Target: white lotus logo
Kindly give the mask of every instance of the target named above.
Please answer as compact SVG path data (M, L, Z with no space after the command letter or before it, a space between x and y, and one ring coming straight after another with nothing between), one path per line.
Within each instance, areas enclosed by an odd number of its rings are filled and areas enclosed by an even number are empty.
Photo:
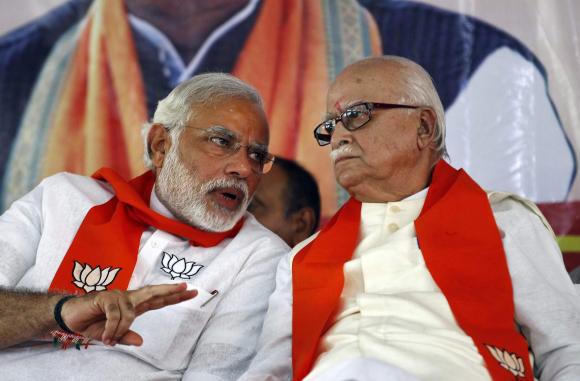
M524 365L522 359L514 353L509 353L508 351L497 348L492 346L486 345L487 348L495 359L498 361L501 366L511 372L514 376L519 377L524 377L525 373Z
M188 262L182 258L180 259L174 255L170 254L166 252L163 252L162 265L162 270L170 275L172 279L178 278L185 279L190 279L190 277L196 274L204 265L199 265L194 262Z
M88 293L92 291L101 291L106 290L106 286L110 284L115 278L120 268L113 269L109 267L102 269L98 266L94 268L87 264L83 265L76 261L75 261L73 273L74 280L73 283L78 287L85 290Z

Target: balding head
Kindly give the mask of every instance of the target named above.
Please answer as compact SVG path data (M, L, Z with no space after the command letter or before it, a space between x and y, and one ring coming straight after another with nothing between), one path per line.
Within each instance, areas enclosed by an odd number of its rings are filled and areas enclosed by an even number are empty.
M356 62L344 69L334 81L338 82L343 76L353 76L361 83L367 84L376 91L387 93L395 91L394 99L398 99L395 103L428 106L432 108L436 115L435 148L440 157L447 157L445 142L445 130L446 132L444 109L431 77L424 68L407 58L396 56L380 56L367 58Z
M327 111L329 119L343 115L342 121L335 125L330 142L333 150L332 155L337 181L360 201L379 202L400 200L417 192L427 186L433 166L441 156L445 155L444 136L444 118L443 109L430 77L420 66L404 58L387 56L370 58L356 62L343 70L330 87L327 100ZM348 129L344 124L346 119Z

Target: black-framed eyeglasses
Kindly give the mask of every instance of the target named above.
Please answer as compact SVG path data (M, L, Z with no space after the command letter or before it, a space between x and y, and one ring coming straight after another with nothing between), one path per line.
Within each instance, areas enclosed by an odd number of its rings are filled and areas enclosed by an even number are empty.
M426 107L427 106L421 106L398 104L367 102L361 102L348 107L343 113L336 117L326 120L318 125L314 130L314 136L320 146L324 146L330 144L331 138L336 127L336 123L341 122L347 130L352 131L359 129L371 120L372 109L390 109L399 108L414 109Z
M222 126L214 126L207 128L200 128L188 126L186 128L200 131L202 142L201 149L208 155L219 158L232 156L238 152L243 147L247 149L247 154L252 170L256 173L264 174L270 171L273 165L275 158L272 154L268 152L266 145L256 143L247 145L243 144L239 136L234 132Z

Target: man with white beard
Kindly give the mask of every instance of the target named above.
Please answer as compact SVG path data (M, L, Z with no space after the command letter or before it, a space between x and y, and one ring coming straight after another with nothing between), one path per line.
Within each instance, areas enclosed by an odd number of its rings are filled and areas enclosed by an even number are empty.
M262 175L272 167L273 157L268 151L268 129L261 98L253 88L230 75L212 73L197 76L181 84L159 103L152 122L143 128L147 164L151 170L127 182L111 169L101 168L92 178L64 173L47 178L0 217L0 324L0 372L4 379L50 379L78 377L85 379L163 379L234 380L246 369L254 355L269 297L273 289L276 264L288 248L283 241L260 225L246 209ZM57 346L81 349L64 351Z

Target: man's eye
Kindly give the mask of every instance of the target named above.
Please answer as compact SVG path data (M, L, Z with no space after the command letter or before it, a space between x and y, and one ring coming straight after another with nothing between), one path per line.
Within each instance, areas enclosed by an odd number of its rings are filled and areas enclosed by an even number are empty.
M324 129L327 133L332 134L334 129L334 121L330 120L329 120L325 122L324 121L323 127Z
M230 148L232 145L232 141L229 139L225 137L219 136L211 136L209 140L214 144L220 147L225 148Z
M260 151L250 151L249 154L250 159L255 161L261 164L263 164L266 162L268 155L266 152Z
M346 117L350 119L355 119L359 117L362 113L360 110L347 110L345 113Z

